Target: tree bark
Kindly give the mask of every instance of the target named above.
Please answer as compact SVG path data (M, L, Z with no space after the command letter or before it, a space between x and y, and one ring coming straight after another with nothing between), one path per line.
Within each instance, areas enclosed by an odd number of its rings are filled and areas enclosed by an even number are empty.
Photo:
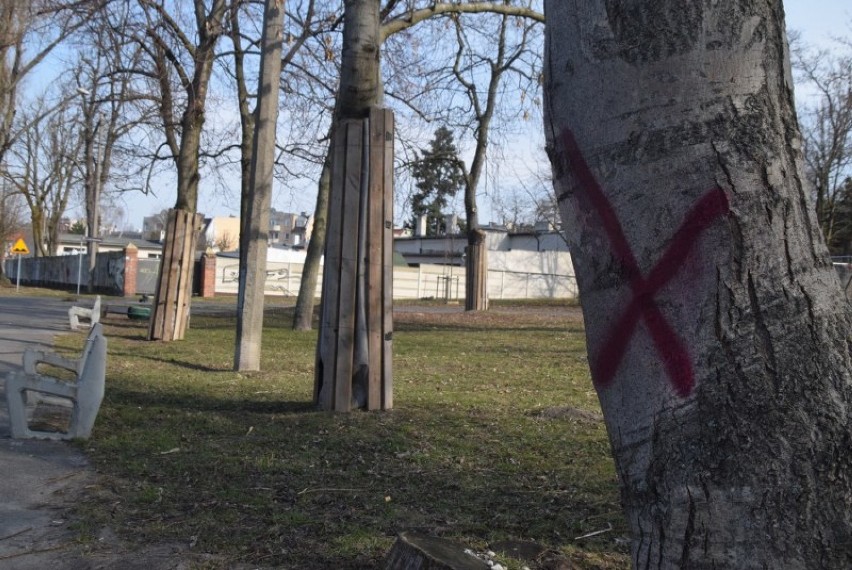
M852 396L852 313L837 284L806 187L795 112L781 0L747 3L724 0L714 3L550 0L546 3L545 124L557 195L571 244L581 293L592 374L604 412L622 488L622 501L633 536L632 553L635 568L852 568L852 437L849 430Z
M235 356L234 369L241 371L255 371L260 369L260 364L267 258L268 236L275 153L276 126L278 114L278 99L281 70L281 46L283 39L284 0L266 0L261 47L261 65L250 177L250 200L245 224L248 235L245 263L240 265Z
M331 182L331 146L323 166L320 178L314 216L314 221L311 239L308 245L298 296L294 311L293 329L297 331L308 331L312 329L312 322L316 299L316 289L319 275L320 263L326 243L328 216L329 197Z
M380 76L380 4L378 0L345 0L344 25L341 74L337 106L337 119L364 118L368 115L370 107L381 104L383 97Z

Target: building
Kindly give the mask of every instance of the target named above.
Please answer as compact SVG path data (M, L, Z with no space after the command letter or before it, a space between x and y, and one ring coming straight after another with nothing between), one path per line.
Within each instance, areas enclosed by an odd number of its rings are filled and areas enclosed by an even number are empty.
M202 244L205 248L209 247L215 250L224 252L235 251L239 250L240 236L240 218L233 216L226 217L214 217L205 219L202 234Z
M297 249L301 249L305 248L311 236L314 221L313 217L304 212L298 214L286 212L282 212L272 209L270 213L269 244L272 246L282 246Z
M511 230L505 226L490 224L481 228L486 233L486 249L490 252L560 252L570 257L569 249L563 236L549 224L542 222L532 226ZM429 237L421 235L394 237L395 250L402 254L410 265L431 264L460 266L464 264L464 253L467 246L467 237L463 232Z
M165 233L168 217L168 210L163 210L154 215L144 217L143 220L142 237L148 241L161 242L165 239Z
M98 251L104 253L115 251L123 251L131 242L138 250L138 259L158 259L162 257L162 244L144 239L140 233L126 233L119 236L106 236L99 238ZM56 256L77 255L81 252L86 253L86 236L79 234L61 233L58 239Z

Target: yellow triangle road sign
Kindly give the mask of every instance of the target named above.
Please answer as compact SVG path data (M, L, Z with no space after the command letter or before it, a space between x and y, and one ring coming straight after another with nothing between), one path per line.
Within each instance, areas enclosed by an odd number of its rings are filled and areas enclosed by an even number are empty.
M11 254L20 254L25 255L30 253L29 249L23 239L18 239L13 246L11 250Z

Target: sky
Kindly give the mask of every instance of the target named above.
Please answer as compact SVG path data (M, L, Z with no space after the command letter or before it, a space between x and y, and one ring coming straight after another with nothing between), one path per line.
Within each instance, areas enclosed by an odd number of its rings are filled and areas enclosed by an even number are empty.
M788 29L800 31L804 43L829 48L833 37L845 36L852 37L852 2L848 0L784 0ZM121 225L126 228L141 229L143 217L154 214L173 205L175 200L174 181L168 178L161 178L158 182L159 189L155 197L136 193L120 198L118 204L125 212ZM202 178L198 210L208 216L220 216L237 215L239 208L239 184L237 180L232 182L233 190L228 193L205 184ZM295 212L313 212L315 193L311 188L296 192L284 190L277 183L273 199L273 207L279 210Z

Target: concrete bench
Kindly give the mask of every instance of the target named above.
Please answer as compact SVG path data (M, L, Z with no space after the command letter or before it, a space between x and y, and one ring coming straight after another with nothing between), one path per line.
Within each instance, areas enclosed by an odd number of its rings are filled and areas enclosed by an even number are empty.
M69 310L70 330L77 330L81 327L80 318L84 318L90 320L90 327L99 322L101 314L101 298L99 294L95 299L94 306L90 309L84 307L72 306Z
M6 378L5 390L10 420L12 438L70 439L89 438L104 395L107 347L107 342L99 323L94 323L90 331L80 359L69 359L51 352L27 349L23 358L24 371L11 371ZM27 417L27 403L33 397L51 398L71 404L71 416L67 432L30 429ZM37 370L38 364L45 364L73 372L74 379L67 381L40 374Z

